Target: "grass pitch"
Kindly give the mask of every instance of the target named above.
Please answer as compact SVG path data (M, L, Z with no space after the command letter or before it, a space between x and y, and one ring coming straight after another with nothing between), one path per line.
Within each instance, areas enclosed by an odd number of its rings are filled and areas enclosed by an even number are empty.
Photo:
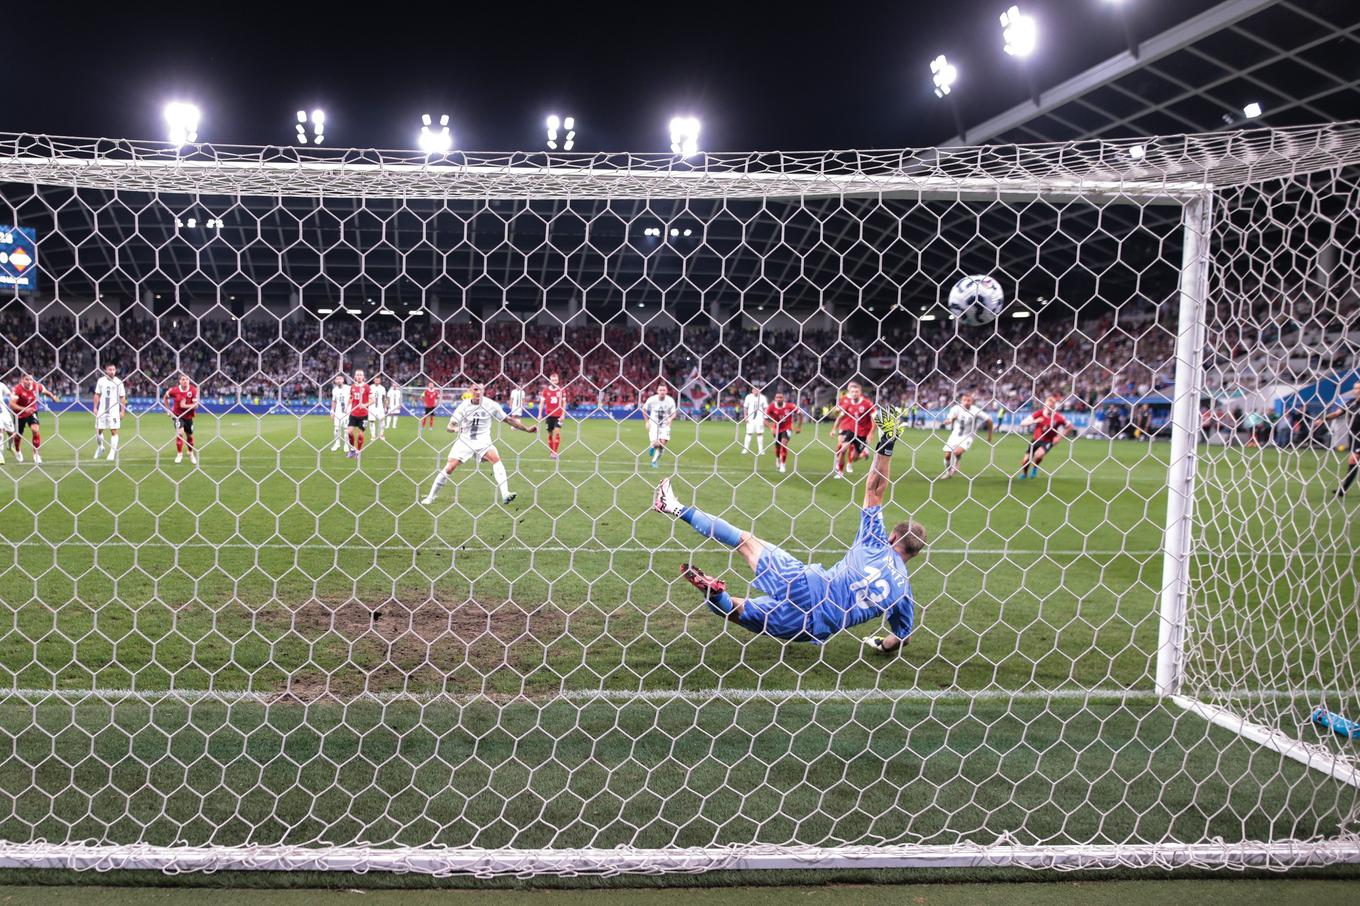
M668 473L703 506L807 559L834 562L854 535L862 484L831 479L829 426L797 434L790 474L740 451L736 425L680 425L660 471L647 468L642 423L569 423L561 462L551 463L541 440L505 431L499 442L520 499L502 507L486 471L464 466L433 508L417 504L450 444L446 433L418 434L412 417L353 462L331 451L328 418L200 418L201 468L175 464L167 418L129 419L117 464L94 460L91 420L67 414L47 436L44 466L7 464L0 473L0 686L18 691L0 702L0 838L196 844L367 842L379 845L578 846L791 843L1123 842L1333 836L1356 806L1355 791L1149 698L1156 651L1168 446L1086 440L1058 446L1038 480L1012 481L1023 445L1015 438L974 446L959 478L938 482L940 437L922 432L899 447L888 519L911 514L933 533L927 555L911 567L921 626L901 658L870 658L850 632L823 647L784 644L720 624L674 576L681 560L743 578L729 551L648 510L655 478ZM1360 535L1347 509L1325 502L1336 470L1328 454L1223 450L1206 452L1197 581L1214 612L1191 656L1223 670L1227 685L1260 680L1284 692L1323 684L1355 686L1355 647L1325 644L1335 634L1356 638L1354 557ZM1261 584L1260 557L1290 588ZM1283 713L1306 718L1307 700L1286 699Z

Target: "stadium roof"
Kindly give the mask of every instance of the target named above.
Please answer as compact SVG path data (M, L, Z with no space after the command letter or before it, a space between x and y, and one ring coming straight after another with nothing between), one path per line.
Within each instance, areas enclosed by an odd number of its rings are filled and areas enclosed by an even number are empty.
M1135 46L1007 111L971 127L945 144L1024 143L1097 138L1113 139L1237 128L1248 122L1254 125L1285 126L1350 119L1360 114L1360 4L1354 0L1229 0ZM1242 110L1251 103L1260 104L1261 115L1249 121Z

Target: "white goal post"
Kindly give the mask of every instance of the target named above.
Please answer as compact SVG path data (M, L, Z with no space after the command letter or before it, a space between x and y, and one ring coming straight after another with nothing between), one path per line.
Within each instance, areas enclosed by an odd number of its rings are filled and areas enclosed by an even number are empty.
M0 470L0 868L395 871L476 876L943 867L1280 869L1360 861L1360 769L1351 742L1311 722L1316 708L1360 720L1360 533L1335 488L1360 437L1324 436L1360 375L1360 123L1027 146L674 156L612 154L425 154L0 136L0 227L33 230L36 262L0 263L0 380L12 395L27 374L54 392ZM879 660L851 628L810 646L719 621L674 573L682 557L746 580L745 561L650 509L654 478L670 474L697 503L805 561L837 562L860 526L860 480L835 404L851 381L924 428L972 394L999 431L940 474L942 436L910 429L897 444L888 519L918 518L932 542L911 565L916 625L901 656ZM496 434L518 500L490 496L490 467L470 463L441 495L448 412L477 383L502 404L518 386L534 419L552 371L564 375L560 435ZM359 367L402 389L402 420L359 450L330 415L332 380ZM729 416L748 388L795 401L799 433L749 452ZM943 305L954 282L972 273L997 275L1008 296L1000 319L969 329ZM161 403L182 372L201 390L196 471L183 470ZM129 389L119 446L96 433L94 381L112 364ZM676 394L680 412L669 447L646 433L636 411L659 382ZM1025 420L1048 400L1088 441L1045 440ZM441 391L435 426L421 419L427 380Z

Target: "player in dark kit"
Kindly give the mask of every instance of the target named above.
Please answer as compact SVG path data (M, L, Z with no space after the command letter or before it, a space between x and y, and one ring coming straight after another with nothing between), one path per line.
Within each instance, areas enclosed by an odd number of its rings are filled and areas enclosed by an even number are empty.
M766 409L765 416L774 435L774 452L777 463L777 472L785 473L789 449L790 429L801 432L801 426L796 424L797 406L787 401L783 392L777 392L772 403Z
M1057 396L1050 396L1045 399L1043 407L1021 421L1021 428L1033 427L1032 440L1023 456L1019 478L1037 477L1038 467L1053 446L1067 435L1070 429L1069 423L1057 408L1060 401Z
M565 415L567 396L565 389L560 386L560 375L555 372L549 375L549 383L541 392L539 403L540 417L544 422L547 443L550 450L550 459L558 460L560 447L560 432L561 422Z
M855 460L866 455L869 435L873 429L874 403L863 395L862 385L852 381L847 387L846 395L839 401L838 408L840 415L835 424L833 431L838 437L834 461L834 476L840 478L853 473L852 465Z
M163 403L171 415L176 431L175 437L177 453L175 462L181 464L186 445L191 464L197 464L194 434L194 419L200 400L198 387L192 384L188 374L180 374L177 386L170 388L166 393Z
M354 372L350 390L350 403L348 429L349 448L346 454L347 458L357 458L364 445L369 408L372 402L372 389L366 380L365 373L361 368Z
M420 424L421 429L428 427L433 428L435 423L435 414L439 399L439 391L433 381L428 381L422 395L423 413Z
M1318 424L1348 415L1350 420L1349 427L1349 437L1347 441L1347 467L1341 482L1334 495L1338 499L1344 499L1350 486L1354 483L1360 470L1360 385L1350 391L1345 402L1338 402L1337 408L1320 418Z
M58 397L50 392L30 374L24 374L12 390L9 403L15 423L12 443L18 463L23 461L21 446L23 431L29 430L32 447L34 464L43 464L40 453L41 439L38 411L40 396L46 396L53 401L57 401Z

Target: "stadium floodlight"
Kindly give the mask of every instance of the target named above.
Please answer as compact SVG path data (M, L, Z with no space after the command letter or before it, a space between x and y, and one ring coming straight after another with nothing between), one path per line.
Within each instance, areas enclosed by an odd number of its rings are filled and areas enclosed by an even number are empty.
M296 131L295 142L300 145L306 145L310 142L319 145L323 143L326 118L324 111L316 109L309 114L304 110L297 110L296 115ZM309 138L307 126L310 122L312 128L311 135Z
M1018 6L1012 6L1000 15L1000 23L1003 29L1004 50L1007 54L1021 58L1028 57L1035 49L1037 42L1037 27L1033 17L1022 12Z
M670 131L671 149L673 153L683 158L692 157L699 152L698 142L701 129L701 122L694 116L676 116L670 120Z
M423 114L422 119L422 124L418 141L420 149L430 155L447 153L452 148L452 138L449 126L449 114L440 115L437 128L430 114Z
M547 148L557 150L560 144L562 150L571 151L574 145L575 135L575 119L570 116L561 119L556 115L550 115L547 119Z
M1263 111L1260 103L1256 102L1250 102L1241 109L1245 118L1252 119L1257 118L1261 116Z
M189 144L195 144L198 140L198 128L201 117L199 108L193 104L181 102L171 102L164 107L164 116L168 129L168 141L177 148Z
M943 98L950 94L952 87L957 79L957 68L949 62L944 54L939 54L930 64L935 93L937 97Z

